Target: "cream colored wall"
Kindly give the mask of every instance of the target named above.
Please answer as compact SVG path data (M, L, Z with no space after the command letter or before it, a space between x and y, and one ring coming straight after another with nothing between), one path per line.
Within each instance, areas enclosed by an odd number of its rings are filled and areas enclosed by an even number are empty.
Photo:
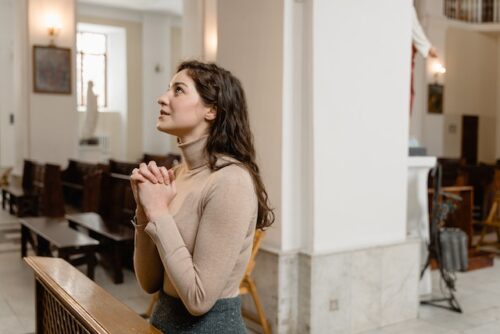
M446 43L446 64L447 68L444 98L444 114L445 118L444 139L444 155L448 157L460 157L462 131L461 130L462 115L479 115L479 138L478 157L479 161L491 163L495 161L496 147L497 89L498 72L497 71L498 43L496 36L453 28L448 28ZM455 126L457 131L451 133L450 126Z
M444 16L442 11L443 5L442 0L415 0L414 2L418 13L420 22L427 36L432 44L438 51L438 59L431 58L423 59L418 53L416 58L414 84L415 86L415 94L414 107L411 119L411 134L418 139L421 144L427 149L427 154L434 156L443 156L445 144L444 133L445 120L443 114L432 114L428 113L427 95L428 83L432 82L432 69L434 64L438 62L446 66L446 33L449 23Z
M469 30L453 28L453 22L445 18L443 14L443 0L416 0L416 5L419 10L420 18L429 39L437 48L440 55L439 61L448 69L444 77L445 82L444 115L427 114L427 94L416 94L416 106L421 105L421 110L415 110L422 116L413 117L411 121L421 124L412 124L413 131L428 149L429 154L438 156L459 157L461 148L462 114L479 115L479 138L478 157L480 161L492 162L500 156L500 131L495 130L500 128L500 107L497 102L497 97L499 92L500 69L497 63L500 52L496 34L488 35L472 31L473 27ZM435 61L431 59L424 66L417 64L416 89L427 89L427 83L432 81L432 65ZM418 79L420 72L426 72L427 78Z
M218 32L218 41L217 62L222 66L233 72L242 82L247 97L251 127L255 137L255 144L258 163L273 206L276 210L276 223L267 233L265 243L272 246L281 247L282 239L281 230L282 142L282 129L283 59L283 1L256 0L252 1L219 0L217 12Z
M177 67L182 60L182 28L179 26L172 26L170 32L171 38L171 42L170 46L171 50L171 72L172 74L176 73ZM180 154L181 153L177 143L177 138L174 136L170 136L170 151L174 153Z
M32 45L38 44L46 45L50 42L47 34L46 19L47 15L55 14L60 18L62 26L61 31L56 40L56 46L71 48L72 84L72 94L51 94L33 93L32 80L33 66L31 61L28 62L29 84L28 128L29 136L29 154L31 158L43 162L49 162L66 166L68 158L76 156L78 129L78 120L76 108L76 98L74 81L75 69L74 59L75 55L75 0L32 0L28 1L29 43L30 47L29 54L29 60L33 57Z
M204 34L203 29L203 22L204 8L203 1L195 0L183 0L183 19L182 40L183 40L182 47L182 59L191 58L195 58L201 60L203 56L203 38Z
M78 22L82 22L96 24L123 27L126 31L127 57L127 115L126 119L122 119L122 125L126 132L121 138L122 149L126 152L123 158L130 161L134 161L141 157L143 152L143 90L142 63L142 24L139 22L128 21L116 19L110 19L98 17L83 16L78 15Z

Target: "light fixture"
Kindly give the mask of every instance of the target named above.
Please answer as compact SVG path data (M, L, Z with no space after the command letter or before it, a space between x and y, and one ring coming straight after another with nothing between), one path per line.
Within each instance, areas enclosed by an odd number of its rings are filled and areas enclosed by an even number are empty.
M49 37L50 37L50 45L53 46L55 45L55 39L59 34L61 30L62 26L61 21L59 16L55 14L48 14L46 18L46 25Z
M446 73L446 69L441 63L437 62L435 62L432 70L435 83L438 83L439 77L444 74Z

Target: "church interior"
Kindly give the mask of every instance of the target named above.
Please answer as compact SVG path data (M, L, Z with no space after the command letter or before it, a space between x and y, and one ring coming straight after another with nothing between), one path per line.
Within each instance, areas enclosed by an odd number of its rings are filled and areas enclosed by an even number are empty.
M64 333L161 333L149 322L160 295L142 290L134 272L134 217L137 208L129 177L140 163L153 161L169 170L186 163L177 138L157 131L158 99L166 90L181 61L194 59L223 66L240 79L245 92L258 165L274 211L275 224L255 235L247 267L239 288L246 333L445 334L500 334L500 0L4 0L0 2L0 334Z

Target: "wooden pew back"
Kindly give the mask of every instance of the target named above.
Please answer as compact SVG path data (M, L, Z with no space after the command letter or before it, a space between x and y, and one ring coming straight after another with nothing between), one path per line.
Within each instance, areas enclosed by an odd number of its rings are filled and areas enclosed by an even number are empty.
M95 212L98 211L99 206L102 172L108 167L103 165L88 163L75 160L69 160L69 163L66 169L62 172L63 190L66 203L70 204L81 210L86 212L91 211Z
M128 307L117 300L107 292L65 261L57 258L35 257L28 257L23 259L35 273L36 318L36 333L95 333L99 334L116 333L159 334L160 332Z

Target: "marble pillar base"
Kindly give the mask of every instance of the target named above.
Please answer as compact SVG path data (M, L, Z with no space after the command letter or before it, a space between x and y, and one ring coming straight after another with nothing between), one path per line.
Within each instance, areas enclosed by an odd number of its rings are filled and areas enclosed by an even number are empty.
M254 273L258 290L265 308L267 316L273 327L273 333L356 333L411 319L416 319L419 302L418 290L420 259L420 244L418 240L411 239L403 243L341 253L313 255L299 253L291 254L279 254L265 249L259 253ZM249 297L245 296L243 300L244 307L252 310L253 306Z

